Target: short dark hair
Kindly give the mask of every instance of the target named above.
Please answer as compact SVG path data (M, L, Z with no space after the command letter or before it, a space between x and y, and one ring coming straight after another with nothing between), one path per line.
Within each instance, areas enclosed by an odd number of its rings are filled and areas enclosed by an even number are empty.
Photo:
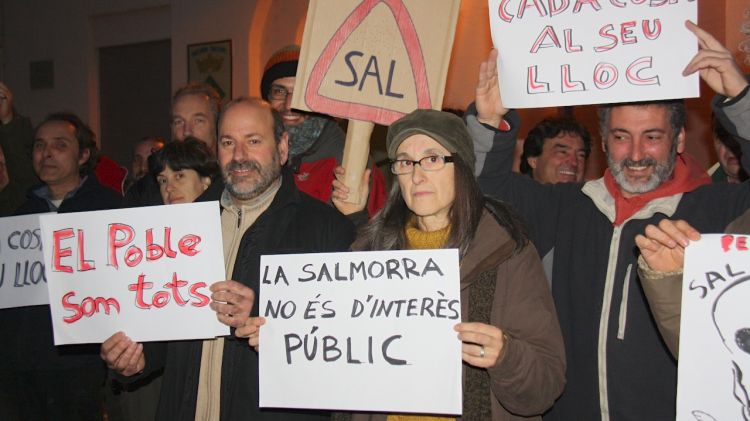
M218 119L221 109L221 98L214 88L207 84L199 82L191 82L182 86L176 90L172 98L171 106L173 107L177 100L184 96L193 95L205 96L208 100L211 111L213 115L214 123L218 123Z
M540 156L543 151L543 146L545 142L562 134L567 134L580 137L583 141L586 158L590 155L591 149L591 137L587 129L574 119L566 118L546 118L533 127L529 132L523 144L523 152L520 161L520 170L522 174L532 175L533 169L528 163L528 158Z
M167 167L174 171L179 171L185 169L191 169L196 171L200 177L204 177L215 178L219 173L219 167L213 154L206 143L194 137L190 136L181 141L175 141L168 143L161 149L153 153L149 159L149 171L153 176L157 176Z
M281 138L286 131L281 115L266 101L260 98L242 96L228 102L222 111L219 122L219 125L227 111L236 105L242 103L256 106L268 109L272 116L274 127L273 126L274 138L277 144L281 141Z
M604 104L600 105L597 111L599 120L599 129L602 140L606 141L608 134L608 125L611 115L612 108L626 106L634 106L638 107L655 106L664 107L668 113L668 117L672 131L673 137L675 143L682 129L684 129L687 115L683 99L675 99L671 100L664 100L622 103L608 104Z
M74 127L74 133L75 137L78 142L79 152L79 156L82 156L85 150L89 150L89 159L79 167L79 174L83 176L92 173L98 159L98 148L96 142L96 137L93 131L75 114L71 112L64 111L49 114L37 125L34 132L36 134L41 127L46 124L52 122L62 122L70 124Z

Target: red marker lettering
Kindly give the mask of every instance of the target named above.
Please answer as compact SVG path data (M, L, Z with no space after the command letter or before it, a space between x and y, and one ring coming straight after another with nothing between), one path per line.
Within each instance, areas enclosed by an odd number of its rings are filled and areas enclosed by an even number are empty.
M71 266L62 265L61 258L72 256L72 250L69 248L61 248L59 243L63 240L74 236L73 229L68 228L53 232L53 271L70 273L74 272Z
M192 302L191 305L197 307L203 307L207 305L210 301L208 296L199 292L198 289L206 287L207 284L204 282L199 282L192 285L189 290L190 296L198 300L197 302Z
M134 234L133 228L125 224L114 223L109 225L108 246L108 265L118 268L117 256L116 255L117 249L124 247L133 240Z
M153 283L149 282L145 282L145 274L139 274L137 283L128 285L128 291L136 291L136 295L135 302L136 307L143 309L149 309L151 306L144 301L143 297L143 293L144 289L150 289L153 287Z
M79 229L77 237L78 237L78 270L82 272L90 270L95 269L95 265L93 260L86 260L84 254L85 247L84 234L83 230Z

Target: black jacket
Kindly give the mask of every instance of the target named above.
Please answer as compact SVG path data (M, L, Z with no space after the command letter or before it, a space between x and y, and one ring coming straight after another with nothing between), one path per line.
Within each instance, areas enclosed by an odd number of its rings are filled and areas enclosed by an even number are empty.
M264 254L277 254L346 251L353 240L355 233L353 225L344 217L329 206L297 190L289 170L285 168L281 187L269 207L244 234L240 243L232 278L250 287L257 292L259 288L260 256ZM193 420L195 412L202 347L202 341L192 340L145 344L146 367L143 373L123 380L132 381L164 367L164 373L157 419L172 420ZM327 419L329 415L317 412L260 409L258 405L258 354L250 348L246 340L230 336L225 339L221 383L221 420L294 420ZM251 315L258 316L258 293Z
M2 332L10 331L9 336L2 336L10 342L3 346L3 355L7 352L11 369L19 371L30 370L48 370L78 368L91 368L104 370L104 366L99 356L99 345L68 345L55 347L54 343L50 309L48 305L39 305L2 310ZM66 213L112 209L118 208L122 197L112 190L99 184L95 176L90 175L83 183L76 193L63 201L58 209L58 213ZM45 213L50 211L46 200L29 192L27 201L16 210L17 215Z
M750 206L749 184L732 185L725 183L708 185L680 194L654 199L620 225L614 226L614 200L604 186L602 179L590 181L585 184L565 183L542 185L527 177L511 172L506 164L515 144L518 119L510 112L511 132L473 131L474 139L493 138L482 162L478 180L484 192L511 203L526 219L530 227L530 237L542 257L554 259L552 267L552 292L565 342L567 362L567 384L560 398L545 416L545 420L663 420L675 418L677 367L659 333L650 311L636 271L638 253L634 237L643 232L648 224L656 224L664 218L684 219L700 232L719 232L732 220ZM482 129L472 115L469 128Z

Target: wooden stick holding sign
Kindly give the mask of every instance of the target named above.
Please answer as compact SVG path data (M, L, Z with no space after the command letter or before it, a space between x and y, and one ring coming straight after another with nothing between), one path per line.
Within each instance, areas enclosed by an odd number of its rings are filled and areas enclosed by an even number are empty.
M343 0L335 2L310 0L294 91L304 93L293 98L291 107L350 119L342 165L346 168L345 183L350 190L349 201L356 202L360 197L360 181L365 169L369 152L369 139L374 124L389 125L402 116L418 108L441 108L446 78L460 4L460 0L435 2L431 0Z
M342 164L346 169L344 184L351 189L347 201L351 203L359 203L367 200L361 197L362 194L360 181L367 166L370 146L369 144L372 131L374 127L374 123L365 121L350 119L347 132Z

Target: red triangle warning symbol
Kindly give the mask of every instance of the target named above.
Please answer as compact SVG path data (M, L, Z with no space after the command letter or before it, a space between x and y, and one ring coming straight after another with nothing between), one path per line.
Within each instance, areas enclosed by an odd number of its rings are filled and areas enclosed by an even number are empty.
M395 20L408 57L415 91L417 108L432 108L430 93L425 61L416 29L408 10L402 0L363 0L344 21L328 42L315 63L308 79L305 94L305 103L311 109L316 111L364 121L371 121L379 124L388 125L405 114L405 110L398 110L384 106L378 106L331 98L321 94L321 87L325 77L328 73L334 60L348 39L370 14L376 6L382 3L387 6Z

